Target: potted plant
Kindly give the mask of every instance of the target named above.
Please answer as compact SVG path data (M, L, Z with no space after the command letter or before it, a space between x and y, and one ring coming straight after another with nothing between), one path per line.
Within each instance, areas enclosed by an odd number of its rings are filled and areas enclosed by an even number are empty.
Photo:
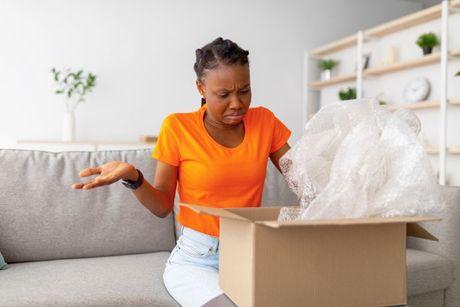
M431 32L427 33L425 33L419 36L419 37L416 42L417 45L422 48L424 56L432 53L433 47L437 46L439 45L439 41L438 37L435 33Z
M62 140L65 141L75 141L75 117L74 113L76 108L80 103L85 101L85 95L93 89L96 85L96 76L90 72L86 74L82 69L74 72L67 68L67 69L60 71L53 67L51 71L56 88L55 93L59 95L64 95L65 101L66 111L64 115L63 131Z
M384 93L380 93L374 98L378 101L379 105L384 106L388 106L388 103L384 97Z
M338 94L339 98L344 101L345 100L349 100L356 99L356 89L353 87L349 87L345 90L340 90Z
M460 77L460 71L458 71L455 76L458 77Z
M339 62L332 59L321 59L318 63L318 67L321 72L321 80L330 80L331 78L331 73L333 69L337 66L338 63Z

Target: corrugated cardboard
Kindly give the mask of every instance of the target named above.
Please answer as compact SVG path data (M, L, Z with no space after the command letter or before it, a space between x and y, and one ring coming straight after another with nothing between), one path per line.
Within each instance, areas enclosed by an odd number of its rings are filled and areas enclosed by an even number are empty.
M180 203L198 212L220 217L220 248L219 283L224 292L239 306L386 306L407 304L406 251L406 236L409 235L432 240L438 240L416 222L441 220L433 217L415 217L371 218L277 222L280 207L240 208L216 208Z

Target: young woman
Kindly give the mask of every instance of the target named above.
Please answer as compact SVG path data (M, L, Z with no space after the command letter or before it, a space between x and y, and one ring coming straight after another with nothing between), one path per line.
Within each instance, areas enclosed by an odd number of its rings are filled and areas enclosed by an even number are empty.
M290 148L287 142L291 132L271 111L263 107L250 108L251 98L250 76L248 56L249 52L240 48L235 42L218 38L196 51L196 62L193 66L197 76L196 85L202 97L201 108L195 112L170 114L163 122L152 157L158 161L153 185L144 179L140 170L125 162L113 161L97 167L81 170L80 176L100 175L88 182L72 184L72 188L85 190L113 183L121 179L125 185L131 188L138 200L156 216L165 217L172 212L177 182L180 202L217 207L260 207L267 165L268 157L280 171L279 160ZM166 263L163 277L166 288L179 304L186 306L200 306L223 293L218 285L219 221L216 217L196 213L188 208L181 206L178 218L181 228L181 234Z

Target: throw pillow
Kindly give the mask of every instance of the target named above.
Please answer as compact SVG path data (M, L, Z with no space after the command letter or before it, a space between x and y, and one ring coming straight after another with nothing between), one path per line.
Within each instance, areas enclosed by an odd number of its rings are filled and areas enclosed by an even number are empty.
M7 268L7 264L4 259L1 253L0 254L0 269L4 269Z

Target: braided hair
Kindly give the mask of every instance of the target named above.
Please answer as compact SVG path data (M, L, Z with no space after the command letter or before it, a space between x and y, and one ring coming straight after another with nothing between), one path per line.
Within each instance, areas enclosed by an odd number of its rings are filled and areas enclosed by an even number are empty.
M215 69L220 63L228 65L238 64L241 65L249 65L248 55L250 51L244 50L231 40L219 37L203 47L196 50L196 60L194 67L198 80L202 81L205 74L205 70ZM203 106L206 102L204 98L202 98L201 105Z

